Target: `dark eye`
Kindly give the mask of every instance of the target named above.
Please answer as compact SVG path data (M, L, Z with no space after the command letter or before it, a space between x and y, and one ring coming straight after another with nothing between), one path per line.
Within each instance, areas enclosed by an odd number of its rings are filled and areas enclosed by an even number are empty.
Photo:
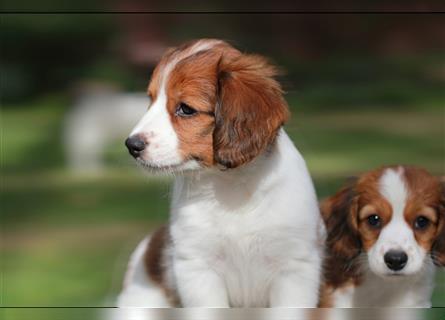
M381 219L378 215L374 214L375 215L370 215L367 219L368 224L373 227L376 228L380 226L381 224Z
M429 219L423 216L418 216L420 217L417 217L414 223L415 230L416 229L424 229L429 226L430 221Z
M180 103L177 108L176 111L176 115L183 117L186 117L191 116L197 113L197 111L188 105L184 103Z

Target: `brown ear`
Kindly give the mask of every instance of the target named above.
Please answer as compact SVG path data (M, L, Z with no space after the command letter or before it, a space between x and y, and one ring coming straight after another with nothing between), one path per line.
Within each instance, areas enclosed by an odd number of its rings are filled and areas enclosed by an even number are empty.
M351 259L358 255L361 249L361 245L360 238L357 231L357 211L358 207L357 198L353 186L348 186L339 191L338 193L324 202L321 207L323 218L325 222L327 230L327 244L332 252L338 256L343 257L347 259Z
M431 255L436 266L445 267L445 177L442 177L441 182L441 198L439 206L439 223L438 234L432 248Z
M326 272L326 281L332 285L336 286L358 276L358 272L357 265L354 264L354 259L361 253L361 241L357 229L357 221L358 197L355 193L353 185L341 189L336 195L329 198L322 203L321 208L322 215L327 229L327 238L326 243L327 249Z
M261 56L240 54L236 56L222 57L219 64L218 77L218 100L215 113L215 128L213 136L215 161L227 168L234 168L250 161L268 147L275 140L278 130L289 117L288 107L282 95L282 91L278 82L273 78L276 74L276 68L272 66Z

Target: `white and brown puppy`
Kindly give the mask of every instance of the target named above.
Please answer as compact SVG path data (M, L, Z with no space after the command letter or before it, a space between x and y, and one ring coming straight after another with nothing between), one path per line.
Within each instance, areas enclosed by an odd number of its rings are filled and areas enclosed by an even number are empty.
M322 212L327 228L327 255L325 263L325 281L320 305L324 307L430 307L434 281L435 265L444 266L445 262L445 190L439 179L420 168L405 166L393 166L378 169L364 174L355 181L322 204Z
M289 114L279 83L274 78L277 70L261 56L244 54L222 41L206 39L188 43L166 53L153 73L148 92L152 102L147 113L136 126L126 142L130 152L143 167L153 172L182 172L175 178L169 224L141 243L131 259L123 291L117 303L121 306L248 307L315 307L318 301L322 256L322 250L317 232L321 219L312 182L304 160L282 128Z

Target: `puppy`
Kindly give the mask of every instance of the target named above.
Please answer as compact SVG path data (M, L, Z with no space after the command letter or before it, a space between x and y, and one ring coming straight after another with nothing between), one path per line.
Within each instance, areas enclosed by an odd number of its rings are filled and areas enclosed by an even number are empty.
M171 203L170 222L139 245L130 262L123 291L117 303L121 306L246 307L315 307L318 301L322 256L322 249L317 232L321 219L312 182L303 159L281 126L290 115L280 87L275 79L276 69L261 56L244 54L222 41L205 39L189 43L167 52L154 71L148 90L152 103L147 112L133 130L126 142L129 151L140 165L151 172L171 172L176 175Z
M434 283L435 266L445 266L445 196L444 187L437 178L420 168L405 166L393 166L378 169L364 174L355 181L324 202L321 210L327 229L327 255L325 263L325 276L320 305L324 307L431 307L431 299Z

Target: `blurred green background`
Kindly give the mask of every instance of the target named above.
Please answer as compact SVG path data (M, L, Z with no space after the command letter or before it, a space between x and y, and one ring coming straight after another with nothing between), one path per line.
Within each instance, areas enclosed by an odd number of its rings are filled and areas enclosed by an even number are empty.
M71 171L64 139L67 118L80 98L100 85L113 88L113 94L136 91L144 92L152 69L164 48L195 38L214 37L230 41L242 50L267 55L287 72L281 79L292 111L292 118L285 128L306 159L320 199L334 193L348 177L384 164L411 164L421 166L438 175L445 174L445 25L441 16L419 15L184 15L1 15L1 238L1 261L2 277L0 305L5 306L111 306L120 289L123 275L130 253L144 236L168 218L169 180L145 176L136 167L123 145L126 133L107 141L101 159L102 171ZM440 271L433 300L434 306L445 306L445 275ZM151 9L149 5L133 1L117 1L116 8ZM96 123L98 127L105 125L111 115L104 114Z

